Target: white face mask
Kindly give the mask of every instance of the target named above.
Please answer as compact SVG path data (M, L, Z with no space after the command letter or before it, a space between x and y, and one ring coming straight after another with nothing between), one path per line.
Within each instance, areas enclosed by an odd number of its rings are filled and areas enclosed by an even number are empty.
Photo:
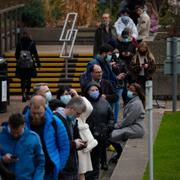
M48 101L52 100L52 95L50 91L49 91L45 93L46 102L50 102Z
M60 100L66 105L67 105L69 101L70 101L72 97L69 95L64 95L60 97Z

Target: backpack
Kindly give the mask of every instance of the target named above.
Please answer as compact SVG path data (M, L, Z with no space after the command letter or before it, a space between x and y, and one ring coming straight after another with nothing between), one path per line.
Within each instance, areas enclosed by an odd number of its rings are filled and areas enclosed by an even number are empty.
M20 56L18 60L17 65L19 68L33 68L34 65L32 56L30 50L32 43L31 41L29 48L27 49L29 50L21 50L20 52Z

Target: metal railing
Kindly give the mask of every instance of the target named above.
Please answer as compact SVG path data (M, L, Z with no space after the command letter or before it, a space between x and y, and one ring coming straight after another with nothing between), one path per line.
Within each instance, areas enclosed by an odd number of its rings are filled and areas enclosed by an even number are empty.
M60 54L60 58L65 58L65 78L68 78L68 60L72 58L73 56L73 51L74 45L76 38L78 30L79 29L75 29L75 25L77 18L77 13L73 13L75 12L71 13L68 13L66 17L64 25L59 39L60 42L63 42L63 44L61 48ZM68 50L69 47L69 52Z
M11 50L15 47L18 40L20 31L21 13L20 9L25 6L23 5L25 4L21 4L13 6L0 10L0 56L2 56L3 55L5 51Z

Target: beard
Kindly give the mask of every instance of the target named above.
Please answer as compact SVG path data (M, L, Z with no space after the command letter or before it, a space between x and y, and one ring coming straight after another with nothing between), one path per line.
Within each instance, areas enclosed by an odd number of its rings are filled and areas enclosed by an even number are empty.
M43 117L37 116L36 115L34 116L30 115L30 121L32 125L39 125L43 124L45 119L43 115Z

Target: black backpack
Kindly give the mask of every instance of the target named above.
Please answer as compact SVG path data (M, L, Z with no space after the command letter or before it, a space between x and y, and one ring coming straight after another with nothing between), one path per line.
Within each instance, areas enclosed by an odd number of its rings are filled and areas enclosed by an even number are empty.
M28 50L21 50L20 52L20 56L18 60L17 65L19 68L33 68L34 65L32 56L30 50L31 47L33 42L31 42L29 47Z

